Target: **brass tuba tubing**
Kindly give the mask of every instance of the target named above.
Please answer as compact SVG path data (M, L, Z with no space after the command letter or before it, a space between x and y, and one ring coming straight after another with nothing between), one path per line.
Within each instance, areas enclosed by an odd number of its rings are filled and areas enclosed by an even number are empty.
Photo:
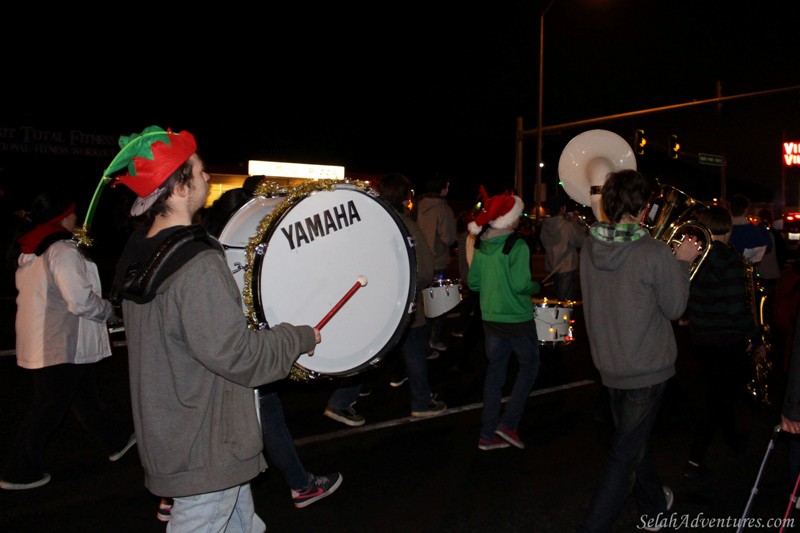
M706 206L678 189L671 186L662 184L651 199L647 207L641 224L649 230L652 237L667 242L675 251L675 246L679 243L689 234L693 234L701 242L702 253L690 264L690 280L692 280L697 271L709 253L713 239L710 230L692 217L695 212Z
M770 331L769 324L765 323L764 306L767 298L762 287L756 284L755 277L755 268L752 262L744 257L746 290L748 298L748 308L758 329L761 341L768 355L771 350L771 345L768 338ZM760 361L754 353L752 358L753 368L753 376L746 386L748 392L756 403L767 408L773 404L769 394L769 381L773 365L768 356Z
M701 246L702 252L690 265L690 281L693 279L700 266L707 256L711 249L712 235L706 226L694 220L689 220L679 224L671 234L667 241L675 251L676 245L682 242L682 238L675 238L681 231L690 228L695 228L703 237ZM682 237L687 236L684 233ZM696 234L695 236L699 238Z

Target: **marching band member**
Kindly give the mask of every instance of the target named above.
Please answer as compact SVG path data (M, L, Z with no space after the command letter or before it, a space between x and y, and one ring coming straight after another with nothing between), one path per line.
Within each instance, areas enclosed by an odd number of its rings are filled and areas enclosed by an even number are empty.
M302 352L311 354L321 339L319 329L282 323L265 330L250 329L242 318L242 304L239 290L218 241L192 220L207 200L210 177L198 153L194 135L185 131L176 133L153 126L120 142L131 154L127 173L116 180L138 194L130 214L144 217L148 223L131 235L119 261L114 290L122 299L128 349L131 398L135 430L147 488L156 495L174 498L169 527L172 532L204 530L257 533L267 530L255 511L249 482L266 468L253 387L285 378Z
M477 238L468 277L469 289L479 293L488 366L484 380L482 415L478 448L485 451L513 446L523 449L527 447L518 434L518 428L529 395L539 371L540 359L532 296L540 291L541 284L531 279L531 253L527 243L515 230L519 225L524 206L520 197L506 193L490 197L482 186L481 195L485 203L483 209L467 227ZM517 358L518 367L510 399L502 410L502 390L507 378L509 361L512 354Z
M694 238L688 237L674 254L666 242L654 239L640 223L656 183L635 170L622 170L610 173L601 190L602 207L610 222L596 222L590 229L581 253L580 278L587 332L593 361L608 392L615 431L607 461L585 518L578 532L608 532L632 491L646 530L657 531L661 528L649 522L672 507L673 492L661 483L650 454L649 439L669 379L674 376L677 347L671 323L682 315L688 302L690 283L690 264L700 253Z
M687 478L697 477L707 472L704 463L704 456L716 432L721 430L727 445L735 455L744 450L744 440L737 430L735 410L742 387L746 384L747 368L751 352L759 360L766 359L766 349L748 303L747 280L748 276L742 257L730 243L732 216L725 207L714 205L696 214L697 221L709 228L713 239L709 253L692 281L687 311L693 356L701 363L703 374L703 389L705 396L705 407L697 424L694 440L685 472Z

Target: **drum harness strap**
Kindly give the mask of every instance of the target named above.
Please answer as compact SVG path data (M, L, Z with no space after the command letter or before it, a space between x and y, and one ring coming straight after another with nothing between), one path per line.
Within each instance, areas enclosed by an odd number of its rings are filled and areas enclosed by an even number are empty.
M143 264L135 263L129 267L123 280L116 280L113 287L109 298L111 302L117 305L125 298L139 304L147 303L154 298L160 285L190 259L202 251L210 249L215 249L224 254L222 246L215 238L211 237L202 225L191 225L179 229L170 234L158 247L155 251Z
M504 244L502 251L503 254L508 255L513 247L517 240L523 237L519 232L514 232L509 235ZM474 247L476 249L478 249L480 245L482 234L487 230L488 226L484 226L484 227L476 237Z

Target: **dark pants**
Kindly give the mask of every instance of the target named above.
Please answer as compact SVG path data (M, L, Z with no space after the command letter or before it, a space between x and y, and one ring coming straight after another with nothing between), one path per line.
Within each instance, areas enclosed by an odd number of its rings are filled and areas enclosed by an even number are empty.
M272 464L281 474L291 489L304 490L309 487L309 475L299 457L291 434L286 424L282 403L277 392L268 386L259 388L260 417L265 454Z
M61 364L28 371L31 377L33 386L33 398L17 432L16 438L2 479L14 483L28 483L41 479L44 474L44 450L46 443L70 410L79 423L102 447L105 454L110 455L125 447L132 431L123 424L112 418L100 399L94 364Z
M601 479L597 486L583 525L577 530L583 532L610 532L614 521L631 493L634 495L639 513L653 520L660 513L666 512L666 500L662 483L657 473L650 453L649 440L667 385L667 381L650 387L627 390L609 389L610 407L615 429L608 458Z
M569 301L574 300L576 292L577 275L577 271L570 271L568 272L560 272L554 275L555 294L557 299L561 301Z
M736 408L746 380L746 345L744 341L721 345L693 345L693 355L699 359L702 365L704 396L705 402L697 422L694 439L688 460L698 464L702 463L706 452L715 434L720 430L728 446L735 450L740 444L736 426Z

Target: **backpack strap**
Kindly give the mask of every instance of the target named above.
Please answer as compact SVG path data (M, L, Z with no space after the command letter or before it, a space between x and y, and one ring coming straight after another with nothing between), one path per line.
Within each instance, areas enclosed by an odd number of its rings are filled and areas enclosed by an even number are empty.
M475 240L474 241L474 249L478 249L480 247L481 239L483 235L487 230L489 226L487 224L482 227L480 231L476 236Z
M505 242L502 250L503 254L508 255L513 247L517 240L523 237L519 232L514 232L508 236Z
M217 240L210 236L204 227L200 225L192 225L178 229L167 237L144 263L131 265L121 283L115 285L110 296L112 302L118 303L123 299L128 299L140 304L149 302L154 298L160 285L170 276L189 260L202 251L210 249L215 249L224 254L224 250Z

